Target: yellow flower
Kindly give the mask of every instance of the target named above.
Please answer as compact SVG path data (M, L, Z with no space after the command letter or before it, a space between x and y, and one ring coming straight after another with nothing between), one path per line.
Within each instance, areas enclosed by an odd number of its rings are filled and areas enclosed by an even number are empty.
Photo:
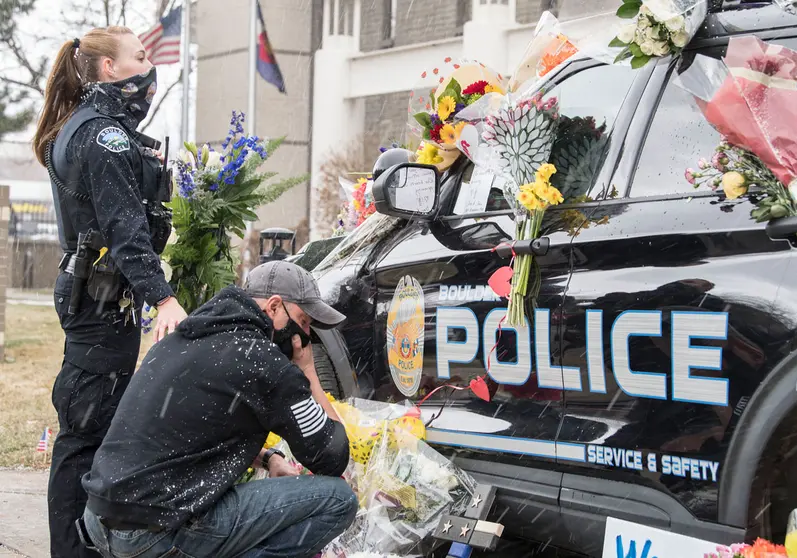
M500 86L491 84L489 84L485 87L484 92L485 94L492 93L498 93L502 95L505 94L505 93Z
M355 199L354 198L353 203L354 208L356 211L360 211L361 207L359 200Z
M535 190L535 195L546 202L548 204L557 205L563 202L563 197L559 190L556 188L547 184L537 183Z
M431 143L425 143L422 149L419 150L417 159L417 163L421 164L432 165L438 164L443 162L443 157L438 155L438 148Z
M456 129L453 125L449 124L445 124L440 131L440 136L441 140L444 144L453 145L456 143L458 136Z
M457 141L459 138L464 128L467 124L467 123L463 121L464 122L460 122L455 125L455 130Z
M731 171L724 174L722 178L723 189L728 199L736 199L747 192L748 188L748 183L746 177L740 173L735 171Z
M547 163L540 166L540 168L535 172L537 181L542 181L546 182L550 181L551 176L557 172L556 168L553 164Z
M530 211L534 211L538 209L543 209L544 205L538 197L532 193L527 189L522 189L517 197L518 202Z
M438 102L438 116L442 122L446 121L451 114L455 111L456 107L456 103L453 97L448 96L441 98Z

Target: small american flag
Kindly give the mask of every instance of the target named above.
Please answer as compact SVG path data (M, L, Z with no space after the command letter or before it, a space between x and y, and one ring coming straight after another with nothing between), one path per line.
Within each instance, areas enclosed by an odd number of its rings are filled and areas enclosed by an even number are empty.
M41 437L38 443L36 450L38 452L46 452L48 449L49 440L52 434L52 430L49 427L45 428Z
M155 65L176 63L180 61L181 26L182 16L182 6L178 6L160 20L156 26L139 36L142 43L147 52L149 60Z

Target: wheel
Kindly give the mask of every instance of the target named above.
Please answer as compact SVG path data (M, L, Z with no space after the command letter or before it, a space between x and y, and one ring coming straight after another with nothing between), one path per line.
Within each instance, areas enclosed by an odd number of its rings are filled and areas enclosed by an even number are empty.
M797 417L792 416L779 425L769 442L768 446L757 467L748 514L748 525L750 538L762 537L781 545L785 538L788 518L791 511L797 507L797 434Z
M330 393L334 398L338 400L342 398L342 391L332 362L323 344L319 342L312 345L315 369L321 385L324 391Z

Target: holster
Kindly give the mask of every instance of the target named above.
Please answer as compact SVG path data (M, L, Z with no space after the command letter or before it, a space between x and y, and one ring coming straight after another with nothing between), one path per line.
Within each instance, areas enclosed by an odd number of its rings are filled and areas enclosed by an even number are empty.
M92 268L86 284L86 288L89 295L94 301L117 301L120 297L122 278L121 274L110 257L110 252L107 252Z
M172 231L172 211L164 206L161 202L153 201L149 201L146 205L146 213L150 230L151 239L154 251L158 255L162 254L166 246Z

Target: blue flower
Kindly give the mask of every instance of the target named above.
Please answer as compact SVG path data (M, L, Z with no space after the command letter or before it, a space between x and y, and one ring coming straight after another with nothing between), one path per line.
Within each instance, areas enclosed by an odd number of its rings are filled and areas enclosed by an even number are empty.
M184 198L191 198L195 191L196 185L192 171L186 164L181 161L176 162L178 172L177 181L179 195Z
M242 112L233 111L231 120L230 121L230 128L227 136L222 144L222 147L225 151L233 138L244 133L243 123L245 120L245 114Z

